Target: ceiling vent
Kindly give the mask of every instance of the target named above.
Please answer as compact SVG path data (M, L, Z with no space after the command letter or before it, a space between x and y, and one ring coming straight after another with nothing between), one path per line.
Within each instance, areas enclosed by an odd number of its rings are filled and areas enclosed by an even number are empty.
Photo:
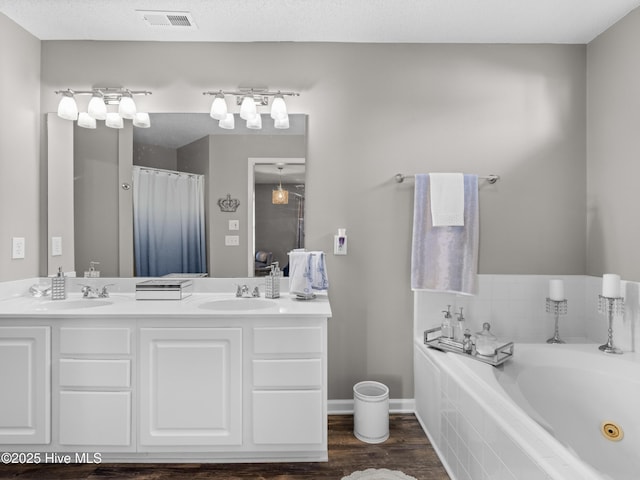
M143 19L147 26L152 27L156 27L173 28L183 30L192 29L196 29L197 27L191 13L178 11L151 11L137 10L138 15Z

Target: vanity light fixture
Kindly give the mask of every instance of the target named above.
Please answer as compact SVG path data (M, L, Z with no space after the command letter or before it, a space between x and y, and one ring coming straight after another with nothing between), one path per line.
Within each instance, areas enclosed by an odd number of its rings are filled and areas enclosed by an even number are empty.
M270 115L274 122L274 127L280 129L289 129L289 119L284 96L299 96L300 94L296 92L271 91L266 88L241 88L237 90L229 91L220 90L203 92L203 95L210 95L214 96L210 111L210 116L219 121L220 128L230 129L234 128L233 114L229 110L226 100L226 96L236 96L236 105L240 107L239 112L239 117L247 122L246 127L252 129L262 129L262 119L258 108L268 106L271 98L271 106Z
M282 175L283 166L278 166L280 178L279 185L277 189L272 190L272 204L277 205L284 205L288 204L288 198L289 194L288 190L283 189L281 181Z
M55 91L56 94L63 95L58 107L58 116L68 120L78 120L78 126L85 128L96 128L96 120L104 120L107 127L114 128L123 128L123 118L132 119L134 126L141 128L149 128L150 122L148 113L138 112L133 96L149 95L153 92L142 90L131 90L120 87L96 87L89 90L74 90L70 89ZM75 97L91 95L91 99L88 103L86 112L78 113L78 108ZM118 105L118 112L108 112L108 105Z

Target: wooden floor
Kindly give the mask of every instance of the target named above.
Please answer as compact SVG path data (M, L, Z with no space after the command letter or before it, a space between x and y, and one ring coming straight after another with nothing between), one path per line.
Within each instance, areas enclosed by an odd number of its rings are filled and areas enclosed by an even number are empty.
M93 464L29 466L0 465L0 479L75 480L124 480L128 479L149 480L205 479L228 480L237 479L318 480L329 479L338 480L354 471L370 468L384 468L401 471L420 480L448 480L449 477L413 414L390 415L390 438L384 443L375 445L363 443L353 436L353 417L349 415L329 416L328 430L329 462L315 463L203 464Z

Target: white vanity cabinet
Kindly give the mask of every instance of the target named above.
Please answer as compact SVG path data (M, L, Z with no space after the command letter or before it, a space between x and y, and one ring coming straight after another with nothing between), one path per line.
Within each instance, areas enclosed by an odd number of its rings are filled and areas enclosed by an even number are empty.
M293 321L279 326L261 326L253 328L253 345L251 398L252 402L252 438L256 445L285 448L289 450L305 450L310 451L326 448L327 427L326 422L326 332L321 324L311 324Z
M63 302L50 305L50 300L34 300L32 310L24 298L5 302L0 310L0 452L100 452L102 462L226 462L327 461L327 323L331 313L327 298L322 296L311 302L301 302L288 296L269 301L256 310L255 298L240 310L242 299L229 298L217 311L209 294L195 294L184 301L139 301L114 296L113 305L78 304L82 299L74 300L66 310Z
M135 451L135 444L132 431L133 413L133 353L132 346L135 329L125 324L114 325L117 321L103 323L88 320L81 322L63 322L58 326L54 340L57 348L55 376L55 403L57 412L54 437L61 451L73 451L90 448L96 451Z
M140 404L139 412L140 434L139 438L140 450L147 451L153 446L173 447L174 451L191 450L196 446L242 445L242 328L179 327L175 328L141 328L139 333L140 359Z
M51 399L50 389L51 353L50 326L5 326L0 323L0 444L46 444L50 443Z

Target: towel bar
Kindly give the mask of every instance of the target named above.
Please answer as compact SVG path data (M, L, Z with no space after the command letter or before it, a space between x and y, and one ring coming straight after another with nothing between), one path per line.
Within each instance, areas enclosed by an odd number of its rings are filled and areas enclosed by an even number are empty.
M493 184L500 180L500 176L499 175L491 174L492 175L484 176L480 176L477 178L487 180L488 183ZM414 179L416 175L406 175L399 173L394 176L397 183L403 183L405 179Z

